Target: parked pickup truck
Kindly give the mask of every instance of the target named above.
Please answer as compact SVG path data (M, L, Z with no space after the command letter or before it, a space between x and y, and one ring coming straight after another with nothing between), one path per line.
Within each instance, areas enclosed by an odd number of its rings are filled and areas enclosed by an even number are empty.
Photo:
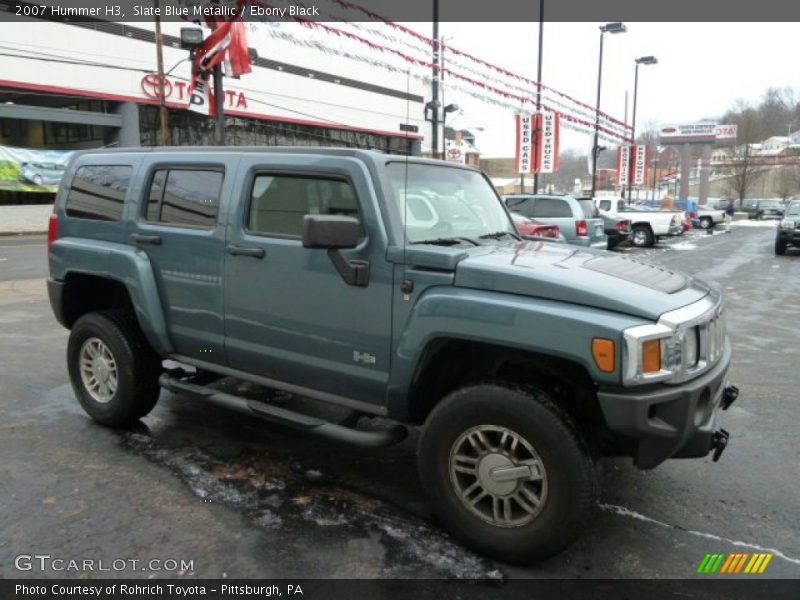
M670 457L720 457L729 435L717 426L718 412L735 400L738 391L725 380L731 356L722 293L687 275L591 248L519 239L508 213L485 174L466 166L351 149L297 148L177 148L82 151L73 156L58 192L48 237L50 303L58 321L70 331L66 356L69 376L78 401L93 420L108 426L125 426L149 414L163 387L261 419L369 448L403 440L407 426L421 426L418 454L420 479L442 523L469 546L501 560L527 562L559 553L584 531L598 497L595 462L599 456L630 456L640 469L651 469ZM347 426L300 412L297 405L252 400L228 392L236 386L214 384L214 378L231 377L350 409L365 417L383 417L366 427L363 419Z
M682 211L687 212L694 226L704 230L709 230L725 222L725 212L724 208L718 208L708 205L700 205L693 201L690 203L684 200L678 199L673 201L673 208ZM645 207L659 209L661 204L661 200L649 200L642 204Z
M629 207L623 199L595 198L594 201L599 209L606 212L614 212L625 218L630 219L632 232L630 243L638 247L652 247L659 237L682 235L683 231L682 222L684 213L676 211L647 210Z

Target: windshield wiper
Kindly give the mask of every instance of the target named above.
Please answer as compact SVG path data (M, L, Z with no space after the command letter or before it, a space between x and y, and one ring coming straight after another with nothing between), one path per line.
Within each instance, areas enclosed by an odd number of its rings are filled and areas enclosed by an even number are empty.
M479 236L479 239L500 239L507 236L512 238L516 240L520 240L520 237L508 231L498 231L496 232L490 233Z
M476 246L481 246L480 242L466 237L442 237L438 238L411 242L411 244L427 244L447 246L451 246L466 242Z

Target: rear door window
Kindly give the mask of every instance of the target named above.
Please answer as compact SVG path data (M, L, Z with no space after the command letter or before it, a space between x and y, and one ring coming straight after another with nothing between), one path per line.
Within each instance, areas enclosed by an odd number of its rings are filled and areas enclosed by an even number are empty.
M567 201L555 198L537 198L532 216L546 218L572 218L572 211Z
M223 178L223 174L221 170L199 169L170 168L156 170L150 184L145 212L146 221L195 227L212 228L216 223Z
M129 188L132 171L132 166L96 165L86 165L78 168L71 184L65 206L66 215L70 217L107 221L119 221L122 216L125 197Z

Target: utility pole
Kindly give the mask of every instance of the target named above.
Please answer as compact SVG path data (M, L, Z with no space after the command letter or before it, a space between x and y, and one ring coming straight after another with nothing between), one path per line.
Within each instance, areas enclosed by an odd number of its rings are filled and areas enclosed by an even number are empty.
M162 145L167 146L171 145L168 118L168 110L166 105L165 88L165 79L163 55L163 40L161 28L160 14L160 0L153 0L153 4L155 15L155 26L157 57L157 68L159 83L159 104L160 126Z
M438 130L439 122L438 118L439 102L439 56L440 52L439 41L439 0L433 0L433 33L432 88L431 113L432 131L431 142L433 158L438 158L439 139Z
M223 79L222 68L221 64L217 64L212 70L213 80L213 88L215 104L215 134L216 144L220 146L225 146L224 123L224 102Z
M542 75L543 53L543 35L544 13L544 0L540 0L539 25L538 54L537 87L536 106L537 114L541 109L541 87ZM533 191L534 195L538 193L539 176L538 172L534 172ZM540 131L534 131L534 135L537 136L537 141L539 141Z

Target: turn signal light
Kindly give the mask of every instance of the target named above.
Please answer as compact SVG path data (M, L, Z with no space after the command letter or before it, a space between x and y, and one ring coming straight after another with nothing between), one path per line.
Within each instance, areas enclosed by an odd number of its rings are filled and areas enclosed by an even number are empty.
M613 340L602 338L594 338L592 344L592 354L598 369L603 372L610 373L615 370L615 344Z
M643 373L655 373L661 370L661 340L655 339L645 341L642 346L642 357Z

